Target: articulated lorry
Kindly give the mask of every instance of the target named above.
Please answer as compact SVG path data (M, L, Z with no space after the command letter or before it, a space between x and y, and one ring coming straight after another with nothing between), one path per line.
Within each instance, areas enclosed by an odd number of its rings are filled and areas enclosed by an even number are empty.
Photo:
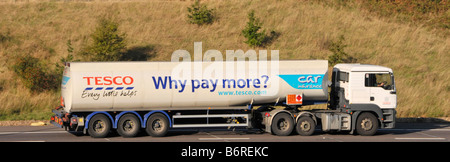
M184 63L176 62L67 62L65 66L62 82L61 105L53 110L52 124L70 131L77 131L87 133L93 137L105 137L115 129L122 137L134 137L142 130L155 137L165 136L169 129L209 127L236 127L257 128L276 135L285 136L296 132L300 135L306 136L314 134L316 126L320 126L323 131L346 131L352 134L373 135L380 128L394 128L396 111L396 89L392 69L382 66L362 64L338 64L332 68L330 80L328 60L307 60L301 61L274 61L201 62ZM313 109L306 110L302 107L316 104L327 104L327 109Z

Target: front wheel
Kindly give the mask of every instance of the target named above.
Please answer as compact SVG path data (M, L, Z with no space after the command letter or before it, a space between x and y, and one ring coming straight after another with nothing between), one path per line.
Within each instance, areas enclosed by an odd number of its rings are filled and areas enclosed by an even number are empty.
M358 118L357 117L356 128L356 132L361 135L364 136L371 136L375 134L376 133L379 126L377 119L373 114L368 112L363 112L365 113L360 114Z

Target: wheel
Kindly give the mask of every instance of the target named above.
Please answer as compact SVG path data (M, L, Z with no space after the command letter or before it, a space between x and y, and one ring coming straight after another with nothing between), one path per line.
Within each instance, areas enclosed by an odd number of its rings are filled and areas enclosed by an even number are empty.
M117 130L118 134L124 137L134 137L139 133L140 127L140 121L135 115L131 114L125 114L125 115L121 117L119 121L117 126Z
M151 115L148 120L146 124L146 131L150 136L157 137L161 137L166 135L168 131L169 127L169 122L166 116L162 114L158 113L154 113L156 114Z
M379 126L377 119L372 113L366 112L361 114L360 114L358 118L357 117L356 128L356 132L361 135L364 136L371 136L375 134Z
M297 123L296 127L296 131L299 135L304 136L309 136L313 134L315 129L316 125L314 121L311 117L307 116L304 116L300 117Z
M272 131L275 135L282 136L286 136L291 134L294 127L294 122L292 117L288 114L284 113L281 113L277 115L273 119L271 127Z
M102 138L106 137L109 133L111 128L111 123L107 116L106 116L103 114L97 114L90 119L89 124L88 132L91 137L96 138Z

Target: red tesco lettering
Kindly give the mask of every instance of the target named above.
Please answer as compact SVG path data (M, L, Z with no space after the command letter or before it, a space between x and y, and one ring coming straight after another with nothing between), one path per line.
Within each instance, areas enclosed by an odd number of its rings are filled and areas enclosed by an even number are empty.
M118 85L129 85L133 84L134 80L133 77L129 76L123 76L125 77L120 76L116 76L114 77L110 76L106 76L104 77L84 77L82 78L87 80L87 85L95 84L93 85L113 85L111 84Z

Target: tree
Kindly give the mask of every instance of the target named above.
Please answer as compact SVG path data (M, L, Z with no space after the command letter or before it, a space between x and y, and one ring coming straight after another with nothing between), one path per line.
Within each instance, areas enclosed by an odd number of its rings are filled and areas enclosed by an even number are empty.
M248 21L246 26L242 31L242 33L247 40L245 41L244 42L251 46L255 47L256 46L262 46L265 41L266 41L266 37L265 30L261 31L260 31L262 24L259 19L256 19L254 10L252 10L248 15Z
M88 57L88 60L95 61L118 61L122 58L126 48L125 38L125 34L118 32L118 23L108 19L103 18L99 20L99 25L91 35L93 41L91 45L87 47L87 48L82 54Z
M199 25L208 24L212 23L214 19L213 13L213 9L208 9L206 5L200 5L199 1L197 0L196 0L194 4L187 8L188 12L189 12L188 17L190 23Z
M42 64L38 58L33 57L29 55L23 55L16 58L12 68L15 73L21 80L24 85L33 92L39 92L49 90L55 90L59 87L59 83L54 75L48 71L46 71L46 66Z
M344 36L345 35L340 35L337 41L332 41L329 47L329 52L330 50L333 54L328 57L328 61L331 67L339 63L351 62L355 62L356 60L356 58L349 56L344 50L344 48L348 46L344 44L345 39Z

